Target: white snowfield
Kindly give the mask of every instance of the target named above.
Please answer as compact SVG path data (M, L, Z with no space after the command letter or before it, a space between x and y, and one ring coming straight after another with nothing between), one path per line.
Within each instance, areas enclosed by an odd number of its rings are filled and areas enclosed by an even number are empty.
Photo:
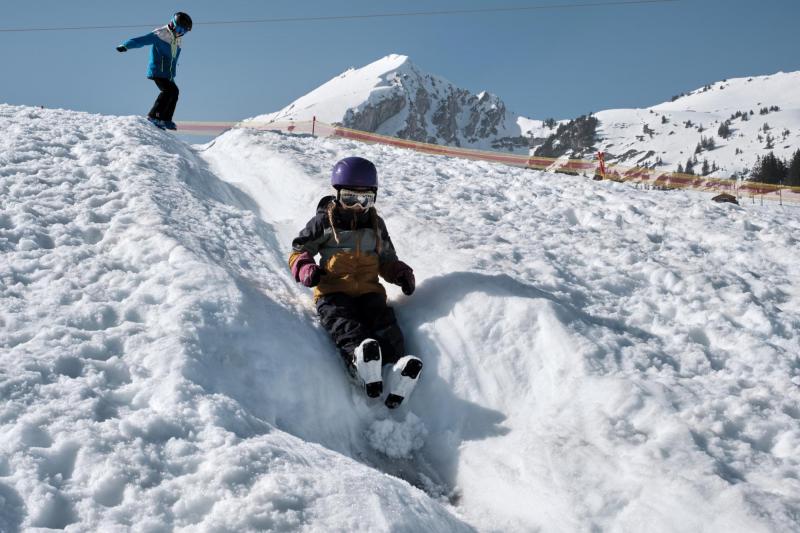
M334 140L235 130L202 147L191 147L139 119L2 105L0 109L0 428L0 531L443 531L543 531L754 532L800 531L800 209L775 205L715 204L704 193L643 191L617 184ZM418 291L409 297L388 289L411 351L426 362L420 383L409 404L396 413L370 402L351 385L329 339L318 325L309 290L293 282L286 263L291 240L313 214L335 160L353 154L374 160L382 180L377 202L401 258L415 268ZM413 467L432 474L448 489L424 491L386 472L413 473Z
M690 157L697 157L698 163L694 170L699 175L703 160L707 160L710 166L716 165L718 170L709 175L725 178L735 174L746 176L753 167L757 157L773 153L781 159L789 159L800 147L800 72L778 73L772 75L732 79L714 83L669 102L643 109L617 109L601 111L595 115L600 121L598 132L600 139L597 148L620 156L629 154L621 164L628 166L643 165L655 165L658 169L674 171L679 163L683 167ZM696 147L704 138L714 140L715 147L695 154ZM729 120L731 133L727 139L717 134L721 124ZM747 113L747 117L731 118L739 112ZM761 114L762 108L769 112Z

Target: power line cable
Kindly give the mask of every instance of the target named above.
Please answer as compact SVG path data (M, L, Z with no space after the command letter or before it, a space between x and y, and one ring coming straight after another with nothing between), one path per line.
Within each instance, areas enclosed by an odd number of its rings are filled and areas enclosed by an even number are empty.
M612 1L566 4L555 4L527 6L428 11L388 13L357 15L340 15L309 17L298 17L255 19L195 22L194 26L205 25L228 25L326 21L358 20L363 19L412 17L456 15L463 14L501 13L529 11L621 6L674 3L682 0L620 0ZM57 27L7 28L0 28L0 32L8 33L13 32L75 31L115 29L123 29L158 26L161 24L137 24L135 25L113 25Z

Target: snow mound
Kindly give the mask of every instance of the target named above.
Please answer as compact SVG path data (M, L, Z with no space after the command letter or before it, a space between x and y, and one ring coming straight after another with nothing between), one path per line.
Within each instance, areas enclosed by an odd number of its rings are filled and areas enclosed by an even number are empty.
M326 337L314 326L305 296L286 275L285 249L276 242L275 231L245 207L248 200L234 187L218 179L192 149L137 117L118 118L0 105L0 254L0 528L4 532L49 528L69 531L168 530L216 531L311 530L468 530L452 512L406 483L355 461L357 446L368 447L361 437L363 419L353 408L345 377Z
M374 421L367 430L365 435L371 447L376 450L391 458L411 458L412 454L423 447L428 432L422 420L412 413L407 413L405 419L401 421L388 418Z

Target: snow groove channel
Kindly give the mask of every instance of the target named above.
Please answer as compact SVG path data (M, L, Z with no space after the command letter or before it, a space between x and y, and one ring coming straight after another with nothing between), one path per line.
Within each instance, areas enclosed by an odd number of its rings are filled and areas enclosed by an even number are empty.
M376 162L381 178L378 204L400 256L416 269L419 290L408 299L391 287L389 293L413 351L426 361L425 374L410 406L428 432L421 454L459 493L458 511L480 531L657 530L797 530L800 505L797 453L800 437L796 429L800 379L796 356L800 351L800 256L795 235L800 226L799 210L749 209L711 203L706 195L688 192L654 193L614 184L415 153L347 141L232 130L202 153L216 174L251 197L258 215L275 229L282 253L312 214L319 197L328 192L329 169L339 158L359 154ZM336 439L312 437L337 450Z

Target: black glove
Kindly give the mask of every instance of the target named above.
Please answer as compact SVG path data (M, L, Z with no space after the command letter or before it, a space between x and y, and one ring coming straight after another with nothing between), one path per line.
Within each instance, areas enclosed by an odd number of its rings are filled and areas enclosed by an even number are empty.
M408 269L401 272L398 276L397 281L405 295L410 295L414 293L415 287L415 277L411 269Z
M120 45L116 47L116 50L119 52L126 52L127 50L126 46Z
M316 287L319 283L321 279L322 271L318 266L317 268L313 269L308 279L307 284L308 287Z

